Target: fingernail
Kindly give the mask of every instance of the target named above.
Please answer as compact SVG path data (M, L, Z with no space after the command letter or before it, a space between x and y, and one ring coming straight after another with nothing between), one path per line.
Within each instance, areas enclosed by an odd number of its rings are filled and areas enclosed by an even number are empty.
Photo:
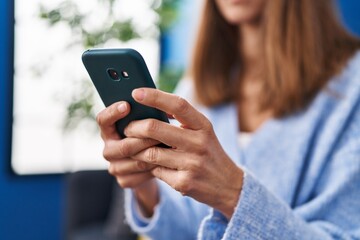
M144 100L145 96L145 91L142 89L135 89L133 92L133 96L137 101L141 101Z
M126 104L122 103L120 105L119 104L117 108L120 113L124 113L126 110Z

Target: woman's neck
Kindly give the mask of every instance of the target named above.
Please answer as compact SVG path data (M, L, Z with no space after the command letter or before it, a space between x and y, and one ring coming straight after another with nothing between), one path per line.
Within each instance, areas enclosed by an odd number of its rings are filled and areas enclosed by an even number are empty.
M262 64L262 49L261 32L259 24L251 24L253 25L246 24L239 27L240 40L239 41L239 52L241 60L241 69L239 78L240 82L238 109L239 129L246 132L254 132L267 120L272 117L272 110L261 111L259 107L258 97L262 89L262 78L261 74Z
M248 74L252 75L253 72L258 72L260 67L262 55L261 53L262 49L261 38L260 24L256 23L251 24L244 24L239 27L239 52L242 64L242 70L243 74L248 75Z

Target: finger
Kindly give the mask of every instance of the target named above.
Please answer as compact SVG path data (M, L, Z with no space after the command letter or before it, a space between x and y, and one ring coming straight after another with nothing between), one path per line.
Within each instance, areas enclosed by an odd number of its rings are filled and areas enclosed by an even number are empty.
M177 150L166 148L155 147L151 147L133 156L132 158L152 165L152 166L157 165L172 169L179 170L185 170L186 166L187 166L186 161L187 157L186 156L186 152L178 152Z
M110 166L109 166L108 170L111 175L117 176L121 176L130 175L136 173L147 172L151 170L156 166L145 162L132 159L128 158L130 159L123 159L119 161L117 161L111 162Z
M182 195L186 195L189 191L191 187L191 183L189 183L189 177L188 179L185 172L184 172L171 169L164 167L155 167L151 172L153 176L163 181L169 185L171 187L182 194Z
M180 128L176 126L154 119L147 119L141 120L131 122L124 130L126 136L130 138L141 138L139 139L145 138L154 139L165 144L176 148L180 146L183 149L187 149L193 145L195 140L194 134L192 130Z
M103 153L104 158L109 161L114 161L130 157L149 147L157 145L159 142L153 139L145 138L135 138L130 137L120 140L109 140L105 142L105 147Z
M161 91L156 89L148 88L142 88L138 89L135 89L132 93L133 98L138 102L142 104L156 108L174 116L179 122L188 127L192 129L197 130L202 129L208 121L203 115L192 107L187 101L182 98L178 96Z
M118 139L120 138L116 130L115 123L116 121L125 117L130 111L130 107L128 103L126 102L118 102L111 105L102 111L98 114L96 119L99 126L101 130L101 135L104 140L110 138L114 139Z
M142 173L138 173L124 176L120 177L116 177L118 184L123 188L134 188L138 186L148 180L152 179L153 177L154 176L150 173L152 172L144 172Z

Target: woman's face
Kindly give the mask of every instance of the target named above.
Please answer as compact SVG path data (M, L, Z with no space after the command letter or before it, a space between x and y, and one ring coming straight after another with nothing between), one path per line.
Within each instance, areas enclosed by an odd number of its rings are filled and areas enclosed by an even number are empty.
M265 4L266 0L215 0L217 6L220 12L223 16L230 24L239 25L249 23L253 23L257 21L261 18Z

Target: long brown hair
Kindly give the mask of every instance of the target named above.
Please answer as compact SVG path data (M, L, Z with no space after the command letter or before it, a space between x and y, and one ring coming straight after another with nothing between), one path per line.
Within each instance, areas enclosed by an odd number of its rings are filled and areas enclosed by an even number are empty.
M328 0L271 0L266 3L264 15L262 19L263 41L263 69L259 69L263 80L261 93L259 97L259 106L261 110L271 109L276 117L280 117L302 109L307 106L317 93L322 90L331 77L339 73L349 59L360 46L359 40L352 36L342 27L337 18L332 1ZM237 26L230 25L221 15L214 0L206 0L197 38L195 45L190 73L194 81L196 98L201 103L207 106L212 106L237 100L239 81L232 79L231 74L235 66L241 69L241 61L239 57L238 45L239 39Z

